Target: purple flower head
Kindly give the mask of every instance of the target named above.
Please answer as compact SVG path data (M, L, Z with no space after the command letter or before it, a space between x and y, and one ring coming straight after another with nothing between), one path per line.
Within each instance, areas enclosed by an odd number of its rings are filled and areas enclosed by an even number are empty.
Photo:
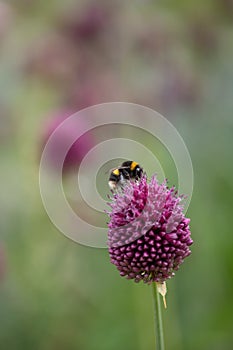
M76 40L78 39L84 42L93 41L91 40L97 39L99 35L103 34L109 22L109 19L111 15L110 11L105 7L95 3L90 3L82 12L79 16L80 10L75 8L63 18L63 28L68 35L72 38Z
M83 158L94 145L94 138L87 133L85 133L74 142L70 147L64 160L63 169L66 172L79 165ZM49 156L51 167L56 170L57 159L60 157L60 153L72 137L76 135L76 130L82 130L87 124L84 118L80 119L80 117L75 124L76 125L68 123L67 127L64 127L61 131L57 133L56 141L53 145L49 150ZM42 136L42 141L41 143L43 148L51 135L65 120L73 114L72 111L66 110L62 110L55 113L43 127Z
M125 186L123 190L114 194L110 204L111 210L109 213L110 218L108 236L108 244L111 261L117 268L120 272L120 276L125 276L129 279L134 279L136 283L142 280L147 284L153 281L161 283L170 278L174 275L174 271L178 270L183 261L191 252L189 247L193 242L190 236L189 219L185 218L181 201L182 197L178 196L174 188L168 189L166 182L159 184L155 176L147 184L147 178L145 174L139 182L130 182Z

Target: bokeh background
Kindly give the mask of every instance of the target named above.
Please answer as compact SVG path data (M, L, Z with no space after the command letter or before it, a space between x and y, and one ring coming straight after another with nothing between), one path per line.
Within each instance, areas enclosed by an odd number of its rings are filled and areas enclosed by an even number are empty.
M233 348L233 242L232 227L233 190L232 161L233 139L233 0L186 1L180 0L171 1L84 1L80 0L52 1L9 0L0 2L0 154L1 158L0 241L0 348L6 350L36 349L40 350L67 349L95 350L134 349L141 350L154 348L153 322L153 307L150 287L120 278L114 266L110 264L107 251L78 245L59 233L47 216L41 201L38 182L38 171L41 151L46 139L56 125L72 112L94 104L112 101L127 101L142 104L157 110L173 123L184 139L192 157L195 179L193 198L188 211L194 243L192 253L173 279L168 282L168 309L163 313L166 349L181 350L187 349L226 350ZM103 139L103 134L133 137L134 131L120 128L116 130L96 130L83 139L83 152ZM145 134L144 142L158 157L166 170L166 175L175 183L175 176L168 155ZM74 169L84 154L75 145L64 169L67 188ZM104 196L107 178L98 174L97 186ZM107 164L102 169L104 175Z

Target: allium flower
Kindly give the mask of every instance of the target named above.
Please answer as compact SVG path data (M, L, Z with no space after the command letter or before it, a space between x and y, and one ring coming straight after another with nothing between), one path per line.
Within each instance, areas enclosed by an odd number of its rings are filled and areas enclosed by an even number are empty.
M63 170L66 172L72 168L79 165L86 154L92 148L94 144L94 138L87 133L77 139L70 148L65 158L63 166ZM57 160L60 156L60 153L63 149L67 142L75 135L77 130L81 130L88 124L84 118L80 119L79 117L75 126L70 124L60 132L56 135L56 142L53 146L49 151L49 157L51 161L51 167L56 169ZM42 143L42 150L49 138L52 134L67 118L73 114L72 111L66 110L61 110L54 113L50 119L43 125L41 145Z
M77 16L80 10L73 9L71 13L67 15L64 19L63 27L71 37L75 39L75 40L80 39L84 41L91 40L97 38L99 34L103 33L106 28L107 23L108 25L110 15L106 8L102 7L98 4L93 3L88 6L83 12L81 16Z
M166 182L159 184L154 175L148 184L145 174L139 182L130 182L125 186L123 190L114 194L112 200L109 204L112 210L109 214L110 218L108 236L108 244L111 263L115 264L121 275L138 282L142 280L146 283L157 282L162 283L174 275L174 271L178 270L185 257L189 256L191 252L189 247L193 242L190 237L189 220L184 216L181 201L182 197L178 196L174 188L168 189Z

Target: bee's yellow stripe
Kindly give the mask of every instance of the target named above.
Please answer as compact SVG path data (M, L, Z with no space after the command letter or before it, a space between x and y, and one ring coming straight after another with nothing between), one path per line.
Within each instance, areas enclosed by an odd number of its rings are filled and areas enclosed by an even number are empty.
M114 169L116 170L113 170L112 174L113 172L113 174L118 176L120 174L119 169Z
M130 170L133 171L135 169L138 164L138 163L134 161L131 163Z

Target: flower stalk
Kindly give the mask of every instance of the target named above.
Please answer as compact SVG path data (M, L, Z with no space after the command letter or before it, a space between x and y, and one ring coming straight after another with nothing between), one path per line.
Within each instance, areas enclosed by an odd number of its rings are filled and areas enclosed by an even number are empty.
M163 325L162 322L162 316L160 300L159 290L157 283L153 282L152 284L152 288L154 307L154 314L155 332L156 350L163 350L165 349L164 344Z

